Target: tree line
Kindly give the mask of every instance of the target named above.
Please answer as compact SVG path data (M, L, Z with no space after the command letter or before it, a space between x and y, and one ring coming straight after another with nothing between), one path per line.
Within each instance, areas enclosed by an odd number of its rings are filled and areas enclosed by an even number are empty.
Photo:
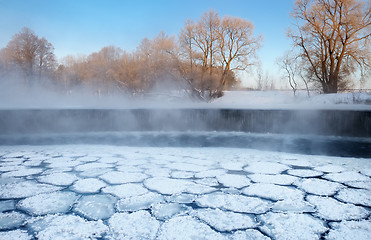
M238 17L222 16L212 10L204 13L198 20L187 20L177 36L169 36L162 31L153 39L143 39L135 51L127 52L116 46L107 46L87 56L66 56L58 62L55 57L53 45L44 38L38 37L32 30L25 28L13 36L5 48L0 50L0 78L5 79L16 74L25 79L26 84L32 85L45 79L51 79L54 86L67 92L76 87L88 88L100 95L122 92L133 95L142 95L156 89L165 89L182 91L205 101L222 96L224 91L239 86L238 72L251 70L251 66L257 63L256 51L261 47L263 37L254 35L254 26L252 22ZM371 23L370 4L362 0L296 0L292 15L296 22L295 28L289 31L288 36L292 39L293 48L278 61L295 93L298 85L298 79L302 80L308 88L310 84L319 88L325 93L334 93L344 88L352 82L351 75L356 72L367 73L370 67L370 41Z

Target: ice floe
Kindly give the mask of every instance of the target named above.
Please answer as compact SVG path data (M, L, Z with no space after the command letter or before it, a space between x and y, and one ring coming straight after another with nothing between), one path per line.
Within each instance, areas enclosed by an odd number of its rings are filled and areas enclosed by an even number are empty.
M0 201L0 212L8 211L10 210L14 210L15 208L15 201L13 200L6 200L4 201Z
M27 232L27 231L17 229L17 230L10 231L4 232L0 232L0 239L9 240L30 240L33 238Z
M100 180L95 178L87 178L83 179L80 179L75 182L71 187L72 190L79 193L96 193L100 191L100 189L101 189L107 185L107 184Z
M120 239L155 239L160 223L146 211L137 211L139 212L127 213L115 213L108 221L111 232L107 235L111 239L119 240Z
M249 185L250 185L251 181L246 176L233 174L222 174L224 175L217 176L217 178L218 182L222 184L226 187L230 187L239 188L245 187Z
M319 166L314 168L314 170L328 173L333 173L346 171L346 168L345 168L341 166L332 164L328 164L328 165Z
M370 181L370 178L357 172L353 171L348 171L346 172L334 173L330 173L323 176L323 178L342 183L352 181Z
M229 239L234 240L245 240L249 239L258 240L270 240L270 238L264 235L260 232L258 230L252 229L248 229L244 231L237 231L230 236Z
M162 240L177 240L177 239L181 240L186 239L200 239L209 240L207 239L213 240L226 239L221 234L214 231L207 225L199 221L192 217L188 216L179 216L171 219L165 222L160 228L157 239Z
M33 215L41 215L59 213L63 213L68 212L71 207L77 198L77 194L70 192L54 192L50 193L46 193L33 196L22 200L18 203L17 208L27 212Z
M2 178L15 177L20 177L33 175L40 174L44 170L40 168L32 168L20 167L13 171L7 172L6 172L2 174L1 175Z
M371 192L370 190L360 189L353 189L347 188L345 189L341 189L335 197L340 200L344 202L350 203L371 207Z
M352 239L363 240L367 240L371 239L371 221L369 220L362 220L358 221L346 221L336 222L330 223L332 229L331 229L326 237L326 239L333 240L347 240Z
M307 201L314 205L317 210L317 215L327 220L339 221L344 220L356 220L366 218L370 213L369 211L362 207L340 202L330 197L326 197L314 196L312 195L307 197Z
M307 178L309 179L304 179L295 183L298 187L304 190L305 192L317 195L325 196L329 196L333 195L339 190L344 187L342 184L325 180L314 178Z
M276 175L260 174L252 174L248 176L253 182L260 183L270 183L280 185L290 185L294 183L294 182L298 180L298 178L294 176L283 174Z
M38 194L51 192L60 190L61 188L59 187L46 184L43 184L37 183L33 181L20 181L22 182L17 182L6 184L1 186L0 197L0 199L21 198L23 198L33 196Z
M263 198L274 200L296 199L300 199L303 198L304 193L301 191L297 189L285 186L275 185L276 184L259 183L255 183L243 189L242 191L245 195L262 197Z
M108 172L100 176L100 178L111 184L120 184L136 182L141 182L148 177L146 174L140 173L125 172L115 171L110 171L112 172Z
M304 240L319 239L321 234L327 230L322 221L311 216L306 214L286 213L268 213L259 217L264 223L264 225L260 227L261 230L274 239L300 239Z
M27 217L26 215L18 212L12 211L13 212L0 213L0 230L4 230L17 228L23 225L24 225L25 221L26 221Z
M253 228L257 226L257 222L247 214L238 213L226 211L223 211L219 209L202 208L202 209L193 210L191 214L209 225L215 229L222 232L235 230L240 229Z
M154 216L158 219L161 220L165 220L170 219L170 218L180 214L184 214L189 212L191 208L183 204L175 203L160 203L152 206L151 211Z
M116 204L116 208L120 211L136 211L145 209L149 209L151 205L159 203L164 201L164 197L160 194L155 193L151 192L149 192L142 195L134 196L129 197L120 199Z
M61 186L68 186L74 183L78 178L77 176L71 173L59 172L55 173L52 173L47 175L43 175L38 178L38 180L39 182L51 184Z
M284 171L289 169L290 168L286 165L280 163L270 162L250 162L252 163L248 163L247 166L244 167L244 170L253 173L272 174L278 174Z
M102 189L103 192L106 193L112 194L120 198L124 198L128 197L141 195L148 192L148 190L141 185L143 184L139 184L129 183L130 184L126 184L118 185L108 186Z
M218 208L232 211L236 212L247 213L252 213L259 214L267 212L271 208L271 203L262 199L253 197L249 197L240 195L233 194L215 193L203 195L196 199L196 203L201 207Z
M117 200L115 197L108 195L103 195L97 194L99 195L90 195L82 196L78 201L76 205L73 210L77 213L80 214L89 220L96 220L103 219L101 220L107 219L112 216L115 212L114 205Z
M323 172L307 169L291 169L287 171L287 173L294 176L303 177L307 178L308 177L318 177L323 175L324 174Z

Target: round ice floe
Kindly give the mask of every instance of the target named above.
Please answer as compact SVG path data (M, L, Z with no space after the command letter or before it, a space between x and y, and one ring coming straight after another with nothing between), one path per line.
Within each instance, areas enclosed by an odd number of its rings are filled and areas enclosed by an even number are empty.
M28 217L24 214L23 214L16 212L8 212L6 213L0 213L0 230L5 230L10 229L17 228L23 225L25 222L27 218Z
M88 195L86 196L82 196L78 201L78 202L74 208L74 211L82 215L89 220L95 220L102 219L102 220L110 218L115 212L114 205L117 199L112 196L108 195Z
M247 164L243 162L222 162L221 161L220 166L223 168L227 170L230 170L239 171L243 170L243 166L244 166Z
M109 236L113 239L155 239L160 223L146 211L140 211L132 213L117 213L112 216L108 221L111 230Z
M267 212L271 206L270 202L260 199L261 198L249 197L240 195L221 193L210 193L212 194L201 195L196 201L197 205L201 207L219 208L228 210L236 212L246 213L250 213L259 214Z
M154 205L153 205L151 209L152 214L158 219L161 220L166 220L177 215L186 213L190 211L190 207L185 206L187 205L176 203L162 203Z
M359 188L364 189L371 190L371 178L370 181L351 181L344 183L345 185L350 186L355 188Z
M59 213L64 213L68 211L77 198L77 195L71 192L54 192L52 193L45 193L30 197L20 201L17 206L17 208L28 212L33 215L39 215Z
M30 240L33 238L27 232L27 231L17 229L17 230L10 231L4 232L0 232L0 239L9 240Z
M79 176L83 177L84 179L84 177L91 178L97 177L108 172L112 171L112 169L110 168L95 168L97 169L92 169L86 170L82 172L79 172Z
M333 195L339 190L344 187L344 186L338 183L315 178L307 178L309 179L304 179L295 183L298 187L304 190L305 192L317 195L325 196L329 196Z
M220 184L216 178L200 178L202 179L198 179L194 180L195 183L204 185L209 186L219 186Z
M212 240L225 239L221 234L214 231L207 225L189 216L178 216L180 217L175 217L164 223L159 230L158 239L163 240L175 240L180 239L178 240L189 239L203 239L207 240L208 239Z
M4 201L0 201L0 212L8 211L10 210L14 210L15 208L15 201L13 200L6 200Z
M289 187L272 184L261 183L257 183L249 186L243 189L242 191L245 195L254 196L275 200L297 199L302 199L304 195L304 193L300 190Z
M141 182L148 177L146 174L140 173L125 172L115 171L111 171L113 172L108 172L100 176L100 178L111 184L121 184L135 182Z
M343 167L338 165L328 164L329 165L318 166L320 167L315 167L314 170L328 173L334 173L346 171L347 170Z
M62 186L68 186L70 185L78 179L74 174L62 172L53 173L46 175L40 176L38 179L39 182Z
M111 168L112 166L111 164L103 163L98 163L92 162L94 163L88 163L76 166L75 169L77 171L86 171L94 169L102 169Z
M349 172L332 173L324 175L323 178L342 183L352 181L370 181L370 178L357 172L351 171L347 171Z
M198 184L195 183L189 180L177 179L164 178L158 177L160 178L150 178L146 180L145 180L144 184L148 189L159 192L160 193L169 195L173 194L188 193L201 194L211 192L216 190L214 188Z
M354 204L348 204L342 203L332 198L328 197L308 196L307 201L314 205L317 209L317 214L321 217L328 220L338 221L345 220L355 220L364 218L368 216L369 212L365 208L353 205Z
M259 183L270 183L280 185L290 185L299 179L297 177L284 174L275 175L261 174L252 174L248 177L253 181Z
M172 171L174 172L170 172L172 173L170 174L172 178L176 178L185 179L192 178L194 177L194 173L193 172L181 171Z
M196 197L196 195L192 194L177 194L168 196L165 197L166 201L170 202L181 203L191 203L195 201Z
M243 168L245 169L243 170L253 173L272 174L278 174L290 168L286 165L278 163L270 162L252 162L247 164L249 165Z
M270 240L270 238L264 235L260 232L258 230L252 229L248 229L244 231L237 231L231 235L229 239L234 240L245 240L249 239L260 240Z
M214 177L222 175L226 173L227 171L223 169L213 169L211 170L207 170L196 173L195 176L197 178L203 178Z
M367 220L362 220L358 221L346 221L336 222L330 223L332 229L331 229L326 237L326 239L333 240L347 240L352 239L363 240L367 240L371 239L371 221Z
M136 211L145 209L149 209L151 205L159 203L164 201L164 197L161 195L156 193L150 192L149 192L142 195L136 196L132 196L127 198L123 198L118 201L116 205L116 208L120 211Z
M141 185L143 184L138 184L128 183L130 184L125 184L119 185L109 186L102 189L103 192L112 194L120 198L124 198L128 197L141 195L148 192L148 190Z
M195 216L215 229L219 231L230 231L240 229L253 228L257 226L257 223L249 216L245 214L231 212L227 211L223 211L219 209L214 209L206 208L204 209L198 209L191 212L192 216Z
M292 169L287 171L288 174L295 176L307 178L308 177L318 177L323 175L323 172L313 170L305 169Z
M171 170L167 168L159 167L154 167L150 169L148 169L144 172L150 176L155 177L169 177L170 175Z
M98 157L94 156L85 156L81 157L78 157L76 160L80 162L90 163L92 162L96 162L98 159Z
M349 203L357 204L369 207L371 207L371 192L370 190L360 189L353 189L347 188L345 189L341 189L336 196L336 198L342 201Z
M20 167L13 171L3 173L3 174L0 176L4 178L13 177L22 177L34 175L39 174L44 170L40 168L32 168Z
M85 178L87 179L82 179L78 180L72 185L71 190L72 190L79 193L96 193L100 191L100 189L101 189L107 185L102 181L98 179L92 178Z
M88 221L78 216L72 215L63 215L61 216L49 215L44 218L39 220L43 223L38 226L40 229L36 235L37 239L44 240L49 240L62 239L66 240L71 239L94 239L99 238L109 229L101 220L97 221ZM36 225L39 223L35 222L34 224Z
M246 177L242 175L230 174L222 174L224 175L217 176L217 178L218 182L222 184L226 187L230 187L239 188L245 187L251 184L251 181Z
M311 216L306 214L288 213L268 213L259 217L264 223L262 227L260 227L261 230L274 239L300 239L304 240L308 239L319 239L321 234L327 230L322 221Z
M38 194L51 192L56 191L61 189L60 187L44 184L37 183L33 181L26 181L24 182L18 182L6 184L1 186L0 197L0 199L21 198L23 198L33 196Z

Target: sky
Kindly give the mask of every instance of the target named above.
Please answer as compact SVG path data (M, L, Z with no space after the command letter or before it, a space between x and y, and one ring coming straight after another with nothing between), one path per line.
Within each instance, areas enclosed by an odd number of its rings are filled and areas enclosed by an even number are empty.
M293 21L290 16L295 0L189 0L185 1L177 0L82 0L0 0L0 48L5 47L14 34L18 33L24 26L31 29L40 37L45 37L55 48L55 54L59 60L68 55L85 55L99 51L103 46L114 45L130 52L136 49L142 39L147 38L151 39L163 31L169 35L178 35L186 20L189 19L198 20L204 12L213 9L221 16L229 15L244 18L254 23L256 35L263 34L264 41L258 53L264 72L268 72L271 78L279 78L279 70L275 63L277 58L283 55L290 47L290 41L286 36L287 29L291 26Z

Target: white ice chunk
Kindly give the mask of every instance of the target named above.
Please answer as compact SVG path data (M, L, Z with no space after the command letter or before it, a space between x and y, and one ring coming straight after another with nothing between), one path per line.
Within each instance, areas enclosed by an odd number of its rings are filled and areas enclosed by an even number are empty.
M142 184L138 184L128 183L130 184L125 184L119 185L109 186L102 189L103 192L112 194L120 198L124 198L128 197L141 195L148 192L148 190L143 187Z
M116 240L123 239L155 239L158 229L160 225L158 221L147 212L145 211L139 211L132 213L116 213L108 220L111 232L109 237Z
M258 198L232 194L216 193L212 193L210 194L202 195L195 201L201 207L219 208L228 210L236 212L247 213L252 213L259 214L267 212L271 206L270 202Z
M345 182L344 184L348 186L350 186L356 188L360 188L364 189L371 190L371 180L369 181L353 181Z
M278 212L293 212L298 213L311 212L315 212L315 209L313 205L307 202L302 198L300 199L287 199L278 201L273 205L272 210Z
M95 221L88 221L78 216L72 215L65 215L59 216L49 215L42 219L38 221L42 221L42 226L39 231L36 235L37 239L44 240L52 240L59 239L63 240L84 239L94 239L102 237L105 232L107 232L108 228L101 220Z
M0 213L0 230L5 230L10 229L17 228L23 225L25 222L27 218L28 217L24 214L16 212L9 212L5 213Z
M189 216L179 216L171 219L164 223L161 227L159 231L158 238L160 240L175 240L180 239L178 240L189 239L201 239L208 240L208 239L212 240L225 239L221 234L214 231L207 225Z
M172 178L176 178L185 179L192 178L194 177L194 173L193 172L181 171L172 171L174 172L170 172L172 173L170 174Z
M248 229L244 231L237 231L233 234L230 237L231 240L246 240L250 239L257 240L270 240L270 238L266 236L265 236L260 232L258 230L252 229Z
M361 220L359 221L346 221L336 222L330 223L330 224L332 228L328 234L326 238L326 239L333 240L347 240L351 239L364 240L370 240L371 238L371 221L367 220Z
M39 174L44 170L40 168L32 168L20 167L13 171L7 172L6 172L1 175L2 178L15 177L21 177L34 175Z
M135 182L140 182L149 177L145 174L141 173L125 172L115 171L111 171L100 176L100 178L111 184L121 184Z
M346 220L355 220L364 218L368 216L369 212L365 208L353 205L354 204L348 204L342 203L332 198L328 197L308 196L307 201L316 206L318 215L323 218L329 220L337 221Z
M75 182L78 178L76 175L70 173L60 172L58 173L53 173L46 175L40 176L38 179L39 182L51 184L61 186L68 186Z
M33 215L39 215L59 213L64 213L68 211L71 207L77 198L77 195L71 192L54 192L50 193L45 193L30 197L20 201L17 206L18 209L21 209Z
M244 166L247 164L243 162L222 162L221 161L220 166L223 168L227 170L230 170L239 171L243 170L243 166Z
M305 192L317 195L325 196L329 196L333 195L339 190L344 187L344 186L338 183L315 178L307 178L309 179L304 179L296 182L295 184L300 188L304 190Z
M166 201L170 202L181 203L191 203L195 201L196 199L196 195L192 194L177 194L168 196L165 197Z
M325 173L318 171L306 169L289 169L287 173L294 176L302 177L306 178L311 177L318 177L323 175Z
M280 185L290 185L299 179L297 177L284 174L273 175L263 174L252 174L248 176L252 181L259 183L270 183Z
M92 178L97 177L108 172L112 171L112 169L108 168L95 168L97 169L92 169L86 170L82 172L79 172L79 176L83 177Z
M319 239L321 234L327 230L322 221L311 216L306 214L288 213L268 213L259 217L265 223L261 228L261 230L274 239L299 239L306 240Z
M340 200L345 202L350 203L371 207L371 192L370 190L360 189L353 189L348 188L344 189L341 189L336 196L336 198Z
M227 171L223 169L213 169L211 170L207 170L196 173L195 176L197 178L203 178L214 177L222 175L226 173Z
M149 192L142 195L137 196L133 196L121 199L117 202L116 207L119 211L136 211L145 209L149 209L151 205L159 203L164 201L164 197L161 195L156 193L150 192Z
M82 196L74 208L74 211L82 215L89 220L97 220L102 219L102 220L110 218L115 212L114 205L117 199L112 196L107 194L108 195L92 195Z
M309 161L305 160L293 159L286 159L282 161L279 161L284 164L291 165L289 166L305 167L312 167L313 165L313 163Z
M364 168L363 170L362 168L360 172L364 175L371 177L371 168Z
M209 225L215 229L219 231L230 231L240 229L253 228L257 226L257 223L249 216L245 214L231 212L218 209L202 208L204 209L199 209L192 211L192 215L207 223Z
M218 182L216 178L200 178L202 179L198 179L194 180L194 182L200 184L208 186L219 186L220 183Z
M268 162L251 162L247 164L249 165L243 168L245 169L243 170L254 173L271 174L278 174L290 168L286 165L280 163Z
M347 170L343 167L338 165L328 164L329 165L318 166L320 167L315 167L314 170L328 173L333 173L346 171Z
M94 169L101 169L112 168L112 166L111 164L103 163L98 163L92 162L94 163L89 163L76 166L75 169L77 171L86 171Z
M224 175L217 176L217 178L218 182L222 184L226 187L230 187L239 188L245 187L251 184L251 182L246 176L233 174L222 174Z
M33 181L27 181L23 182L18 182L6 184L1 186L0 197L0 199L21 198L23 198L33 196L38 194L51 192L60 190L61 188L59 187L46 184L43 184L37 183Z
M100 191L100 189L101 189L106 186L106 183L98 179L92 178L88 178L84 179L81 179L76 181L71 187L72 190L79 193L96 193Z
M249 186L243 189L242 192L247 195L252 196L256 196L274 200L299 199L302 199L304 194L303 192L297 189L291 188L289 187L272 184L261 183L257 183Z
M15 201L13 200L6 200L4 201L0 201L0 212L8 211L10 210L14 210L15 208Z
M323 178L342 183L352 181L369 181L370 179L370 178L357 172L351 171L347 171L349 172L332 173L324 175Z
M209 169L209 168L204 166L188 163L170 163L172 164L168 164L167 167L174 170L186 171L197 172L205 171Z
M171 218L177 215L186 213L190 211L190 207L185 206L187 205L176 203L161 203L159 204L153 205L151 209L152 214L158 219L161 220L166 220Z
M159 178L150 178L146 180L145 180L144 184L148 189L159 192L160 193L169 195L173 194L188 193L201 194L211 192L216 190L214 188L198 184L188 180L178 179L174 179L158 177Z
M145 172L145 173L153 177L169 177L170 175L171 170L167 168L159 167L154 167L150 169L147 169Z
M30 240L33 238L27 232L27 231L17 229L17 230L10 231L4 232L0 232L0 239L9 240Z

